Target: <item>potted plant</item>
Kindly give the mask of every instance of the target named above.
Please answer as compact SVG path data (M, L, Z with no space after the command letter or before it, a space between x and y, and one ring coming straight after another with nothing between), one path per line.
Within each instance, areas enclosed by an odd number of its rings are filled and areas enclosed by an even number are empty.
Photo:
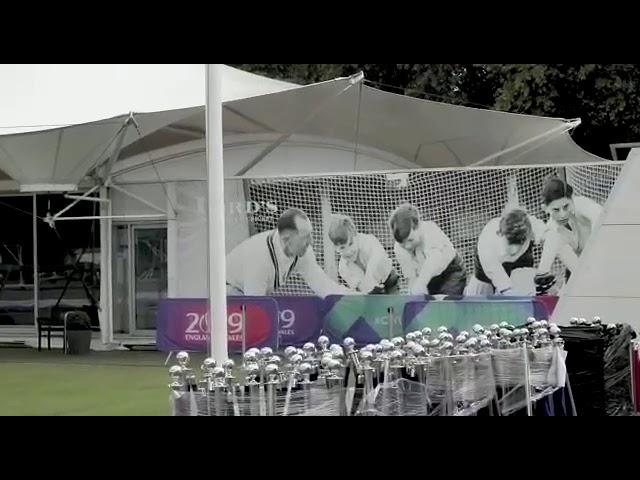
M66 314L66 331L67 353L72 354L87 354L90 352L91 336L92 338L91 322L89 317L85 312L79 311L72 311L67 313Z

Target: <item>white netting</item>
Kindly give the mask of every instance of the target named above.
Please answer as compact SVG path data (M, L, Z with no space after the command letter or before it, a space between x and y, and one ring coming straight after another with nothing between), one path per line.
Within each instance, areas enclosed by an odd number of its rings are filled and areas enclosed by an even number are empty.
M552 174L566 175L567 181L574 186L576 194L589 197L603 205L622 167L621 163L610 162L585 166L573 166L564 168L546 167L514 167L438 171L419 171L397 174L361 174L244 180L247 201L257 205L276 204L280 211L288 207L300 208L308 214L314 225L314 250L319 263L328 271L336 271L327 267L325 255L334 255L323 243L323 216L327 219L327 207L334 213L343 213L352 216L360 232L373 234L379 239L392 258L397 270L398 265L393 255L393 241L388 226L389 215L400 203L409 202L418 207L424 219L435 221L449 237L464 259L469 273L473 273L473 261L478 237L482 229L489 220L500 215L509 197L509 187L515 185L520 205L539 218L546 219L542 210L541 191L544 179ZM277 215L255 215L250 217L250 229L252 234L276 227ZM310 290L299 276L293 275L288 284L276 293L292 295L311 294ZM534 252L539 261L540 248ZM229 180L226 182L239 182L243 180ZM401 293L406 291L401 283Z

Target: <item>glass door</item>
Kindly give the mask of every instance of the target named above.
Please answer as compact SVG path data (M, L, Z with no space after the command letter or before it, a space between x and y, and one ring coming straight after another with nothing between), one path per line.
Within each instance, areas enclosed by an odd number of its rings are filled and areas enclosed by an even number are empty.
M132 225L133 258L132 262L134 267L132 271L133 278L131 284L133 288L130 297L132 301L131 332L141 333L155 330L157 309L161 299L166 297L168 284L167 267L167 227L158 225Z

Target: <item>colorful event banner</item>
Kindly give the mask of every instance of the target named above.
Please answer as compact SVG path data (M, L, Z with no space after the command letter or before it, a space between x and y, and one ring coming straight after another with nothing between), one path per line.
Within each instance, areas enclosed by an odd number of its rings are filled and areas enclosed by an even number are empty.
M436 328L442 325L446 326L453 331L468 330L476 323L484 325L506 321L512 324L521 324L530 316L541 319L550 317L555 301L537 299L543 297L511 297L507 296L473 297L445 297L393 295L381 295L379 296L333 296L327 297L326 313L324 321L324 330L333 342L339 342L346 337L353 337L358 344L377 343L383 338L388 338L426 327Z
M381 340L426 327L436 328L442 325L449 327L451 331L470 330L474 323L485 325L506 321L513 324L522 324L530 315L539 318L549 318L555 305L555 297L442 297L394 295L328 296L324 301L317 297L288 296L268 297L228 296L228 332L229 350L236 353L242 351L242 304L246 305L247 348L268 346L274 348L291 345L300 346L306 342L315 342L320 334L327 334L332 342L339 343L346 337L353 337L358 344L376 343ZM175 350L206 351L209 338L205 299L165 299L160 303L157 322L157 345L160 350L167 351Z
M417 330L427 327L434 329L442 325L448 327L451 333L455 336L462 330L471 331L474 324L479 324L484 326L504 322L522 326L528 317L532 316L538 319L549 319L549 312L546 305L534 297L516 297L496 296L494 297L481 298L471 297L455 300L407 302L404 309L403 320L404 331L408 332Z
M325 301L326 314L324 320L324 332L333 342L340 343L344 337L353 337L357 344L376 343L383 338L389 338L395 336L402 335L403 331L402 316L406 303L413 301L424 301L425 296L391 295L348 295L346 296L328 296Z
M300 346L309 341L315 342L322 330L324 311L324 302L318 297L263 297L229 296L227 305L228 313L228 331L229 351L240 352L242 348L242 305L246 304L247 348L268 346L276 349L278 344ZM157 344L159 349L165 351L179 350L206 351L209 336L206 310L208 305L206 299L164 299L159 306L157 325Z
M191 351L206 351L209 338L209 330L206 299L163 299L160 304L158 311L156 337L157 348L162 351L186 350ZM228 323L228 338L229 352L242 352L242 305L246 305L246 348L256 347L260 348L267 346L277 349L278 325L278 306L274 299L267 297L228 297L227 307Z
M279 314L279 344L285 346L291 345L300 346L307 342L316 342L322 331L325 306L323 300L317 297L290 296L288 297L273 297L278 306Z

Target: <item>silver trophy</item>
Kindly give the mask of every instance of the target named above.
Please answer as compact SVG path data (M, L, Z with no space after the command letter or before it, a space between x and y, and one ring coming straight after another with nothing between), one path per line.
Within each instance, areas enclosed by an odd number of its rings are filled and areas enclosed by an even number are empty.
M322 353L326 351L328 347L330 342L328 337L323 335L318 338L317 343L319 348Z
M360 351L360 359L364 380L363 405L362 415L370 415L373 410L373 401L372 397L374 390L374 385L373 378L374 380L375 369L372 365L373 358L373 354L370 350Z
M277 387L280 382L279 368L278 365L272 363L268 363L265 368L265 372L267 377L266 388L267 386L266 416L276 416L276 397Z
M169 374L171 381L169 385L170 389L175 392L182 392L185 390L185 386L183 374L182 367L178 365L173 365L169 370Z
M226 372L224 367L217 366L212 369L212 381L213 379L212 387L214 403L214 416L226 416L226 379L225 381Z
M477 335L479 335L483 333L485 331L483 326L479 324L474 324L472 328L473 332Z
M297 351L296 347L291 346L287 346L284 350L284 354L285 358L289 359L291 356L297 353Z
M561 332L561 329L554 323L550 323L549 326L549 333L552 338L555 338L559 336Z

